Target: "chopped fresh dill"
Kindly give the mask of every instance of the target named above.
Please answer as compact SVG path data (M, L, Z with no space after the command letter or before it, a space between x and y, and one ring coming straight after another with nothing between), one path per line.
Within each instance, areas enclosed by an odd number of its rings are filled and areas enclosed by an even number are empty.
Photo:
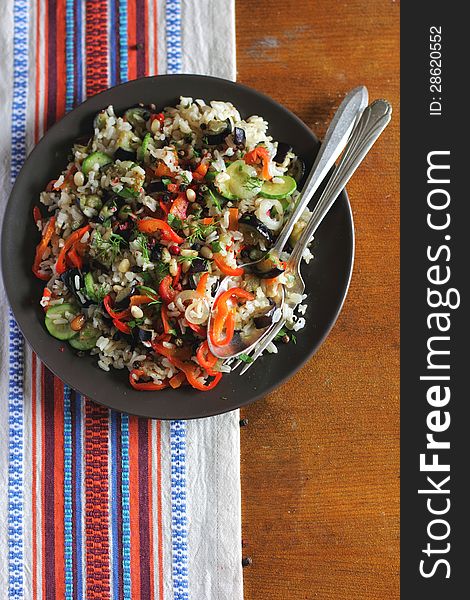
M169 268L168 264L159 261L153 264L155 264L154 272L153 270L158 286L164 278L165 277L169 274Z
M150 255L147 238L145 234L140 231L135 238L134 242L136 242L141 253L144 264L150 263Z
M212 232L216 230L216 225L214 224L205 225L199 222L200 223L193 223L192 226L193 229L191 233L186 239L188 243L193 244L197 239L202 240L212 233Z
M103 264L110 265L116 259L120 252L122 245L127 245L126 239L116 233L111 233L106 239L99 230L95 230L94 232L91 246L96 256Z
M187 262L191 263L195 260L201 259L201 257L197 256L185 256L179 255L181 256L177 256L176 259L179 262Z

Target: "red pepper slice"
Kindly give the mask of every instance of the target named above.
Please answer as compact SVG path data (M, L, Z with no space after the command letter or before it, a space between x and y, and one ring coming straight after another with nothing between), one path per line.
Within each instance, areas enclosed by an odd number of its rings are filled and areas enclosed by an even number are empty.
M255 148L244 156L244 160L246 164L254 164L261 159L263 166L262 171L262 175L263 179L267 180L271 179L269 171L269 165L270 157L268 152L266 148L261 146Z
M81 257L77 252L76 248L72 248L69 252L67 256L70 261L74 267L81 270L83 266L83 261Z
M159 230L169 239L175 243L180 244L184 242L184 239L179 236L170 226L169 224L164 221L160 219L152 218L148 218L137 221L137 226L140 231L147 234L152 234Z
M207 336L207 328L200 325L195 324L188 322L189 327L200 337L205 339Z
M202 181L204 178L208 170L209 164L207 163L203 163L201 162L196 169L192 173L193 179L196 181Z
M214 317L212 321L212 326L209 332L210 339L212 344L218 346L228 345L233 338L235 318L234 309L232 304L233 300L254 300L253 294L241 288L231 288L220 295L215 302L213 308ZM222 335L225 328L225 336Z
M174 177L175 175L163 161L158 161L157 165L155 169L155 175L158 177Z
M213 368L217 362L218 358L211 353L206 339L198 348L196 355L197 360L200 366L206 370L209 375L216 375L217 373Z
M244 268L240 267L236 268L231 267L225 262L223 257L219 254L214 254L214 261L219 270L224 274L230 276L239 276L244 274Z
M60 274L64 273L67 267L66 262L66 257L68 252L72 248L78 243L85 233L91 229L91 225L87 225L73 232L65 241L64 245L61 249L56 264L56 272Z
M111 318L119 320L125 318L130 315L130 310L128 309L119 312L115 312L111 304L111 297L109 294L103 299L103 303L106 310L110 316Z
M40 264L44 253L49 244L55 229L55 217L51 217L47 226L44 232L43 236L36 249L35 258L33 263L32 270L36 277L43 280L47 280L51 278L51 274L43 273L39 271Z
M149 382L139 382L138 378L144 375L146 373L141 369L134 369L130 372L129 379L130 385L135 389L139 391L158 391L168 387L169 384L166 380L161 383L163 384L157 384L151 381Z
M178 262L177 268L177 272L175 276L173 278L173 283L172 281L173 288L177 288L176 287L178 284L181 276L182 270L182 265L179 263Z
M218 372L214 377L213 381L212 381L206 385L200 382L197 375L200 368L192 362L179 359L175 355L178 349L168 348L157 342L152 342L152 345L155 351L165 357L181 371L185 373L187 379L191 386L202 391L208 391L216 387L222 377L222 373ZM207 373L208 377L213 375Z
M174 200L172 204L169 213L177 217L181 220L186 219L187 215L187 210L189 203L186 194L179 193L175 200Z
M172 283L173 279L171 275L166 275L162 280L159 286L159 295L167 305L173 302L176 296L176 291L172 287Z
M38 206L34 206L33 209L33 216L35 223L37 223L42 220L42 217L40 209Z
M130 327L125 323L124 323L118 319L113 319L113 325L120 331L126 334L131 334L132 332Z
M185 382L186 378L186 377L185 373L181 371L172 377L169 381L170 386L174 389L178 388Z
M169 211L169 209L167 205L161 200L159 202L160 207L162 211L165 215L168 215Z
M201 297L205 296L206 292L207 282L209 276L209 272L205 272L200 279L197 285L196 290L196 294Z

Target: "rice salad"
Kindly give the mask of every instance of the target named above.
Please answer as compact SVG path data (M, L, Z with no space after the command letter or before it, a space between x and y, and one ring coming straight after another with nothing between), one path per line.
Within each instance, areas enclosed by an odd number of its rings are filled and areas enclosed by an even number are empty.
M137 105L117 114L111 105L95 116L93 133L74 142L66 169L40 193L40 205L34 206L34 218L41 235L31 270L46 283L40 303L45 312L45 327L54 338L67 341L79 355L88 352L96 356L100 369L128 369L130 386L138 390L156 390L188 384L201 391L213 389L230 366L210 352L208 338L213 346L229 344L235 332L247 334L254 328L266 327L272 321L274 302L283 284L289 296L289 278L284 270L289 251L278 257L268 256L252 271L238 265L266 256L298 198L297 186L304 173L303 161L295 155L290 145L273 140L268 133L268 124L260 115L243 119L232 103L181 97L178 105L159 110L153 105ZM305 298L289 298L289 305L298 304L297 314L286 306L287 328L296 332L304 326ZM310 216L307 209L296 225L289 241L291 250ZM235 277L236 286L214 298L220 283L227 276ZM296 341L292 333L283 330L276 341ZM276 343L271 343L267 351L277 352ZM307 262L312 256L308 248L303 254ZM211 328L208 332L208 319L212 310Z

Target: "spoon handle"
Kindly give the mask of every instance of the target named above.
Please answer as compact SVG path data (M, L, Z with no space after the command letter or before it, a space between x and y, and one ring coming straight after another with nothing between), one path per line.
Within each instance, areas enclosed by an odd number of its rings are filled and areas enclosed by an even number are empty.
M342 151L358 118L368 103L368 94L366 86L359 86L348 93L337 110L331 122L320 148L309 176L305 184L296 206L282 230L273 249L279 254L283 249L292 231L295 224Z
M353 133L346 146L345 150L319 200L313 209L313 213L306 227L302 233L291 255L289 262L292 266L299 263L304 251L318 227L349 180L391 119L392 107L386 100L377 100L365 109Z

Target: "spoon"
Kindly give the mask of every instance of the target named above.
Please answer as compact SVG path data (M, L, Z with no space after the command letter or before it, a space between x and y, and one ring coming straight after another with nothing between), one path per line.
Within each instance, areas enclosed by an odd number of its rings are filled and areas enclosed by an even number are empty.
M270 256L282 252L296 222L343 150L354 127L367 104L368 98L368 92L366 86L358 86L348 93L333 117L304 188L301 196L275 244L269 251ZM249 338L241 336L240 332L236 331L230 343L223 346L214 346L208 336L208 342L211 353L220 358L233 358L252 350L260 340L269 330L271 324L264 328L255 329ZM231 277L225 277L218 289L214 302L219 295L232 287L236 287L237 278ZM279 308L284 302L284 292L281 285L282 291L274 302ZM280 317L280 311L275 309L272 322L276 322ZM242 265L244 266L253 265L263 260L263 257L255 261ZM208 328L211 328L212 312L209 317Z
M372 146L381 134L391 119L392 107L386 100L377 100L367 107L364 111L347 145L343 154L320 198L307 225L301 235L287 262L286 271L287 276L291 281L288 289L290 293L303 294L305 290L305 284L301 274L301 263L303 252L311 241L312 237L335 201ZM244 374L262 353L283 327L286 321L284 317L279 319L274 323L260 340L250 362L244 366L240 374ZM289 301L284 293L285 303L294 309L295 304Z
M349 92L343 100L331 121L302 192L293 211L276 240L275 244L261 258L243 263L239 266L253 266L265 260L267 254L278 257L287 242L296 222L302 214L317 190L328 174L337 159L343 150L354 127L368 103L368 92L366 86L358 86Z

